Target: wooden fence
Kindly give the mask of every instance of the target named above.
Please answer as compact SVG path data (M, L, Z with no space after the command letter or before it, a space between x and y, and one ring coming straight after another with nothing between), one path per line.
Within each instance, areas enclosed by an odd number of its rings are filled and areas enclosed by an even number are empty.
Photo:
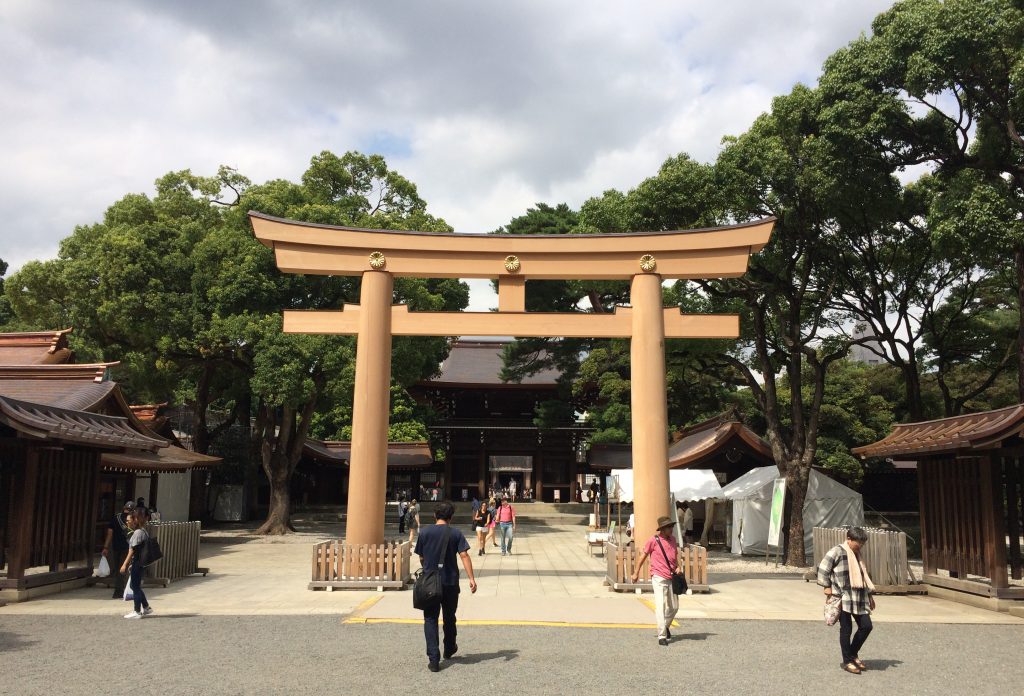
M607 542L605 546L605 556L607 564L606 584L616 591L632 591L639 588L643 591L652 591L652 585L649 579L649 568L644 568L641 573L642 581L636 584L632 583L632 575L641 552L634 545L618 546L613 542ZM689 589L695 592L711 592L708 577L708 563L707 548L695 544L691 544L679 550L682 567L687 579Z
M163 558L146 568L146 577L148 581L161 584L165 587L171 582L198 573L207 574L210 569L199 567L199 551L201 524L198 520L191 522L155 522L147 525L148 532L159 542Z
M861 557L876 588L876 592L891 594L904 594L914 592L924 592L924 586L917 583L907 561L907 538L905 533L896 531L873 528L864 528L868 535L868 540L861 551ZM815 567L819 564L826 553L834 547L846 542L847 528L826 528L814 527L813 532L813 550Z
M411 579L411 545L408 541L379 544L348 545L343 540L330 540L314 544L312 559L312 581L308 584L308 589L365 589L369 588L384 589L404 589Z

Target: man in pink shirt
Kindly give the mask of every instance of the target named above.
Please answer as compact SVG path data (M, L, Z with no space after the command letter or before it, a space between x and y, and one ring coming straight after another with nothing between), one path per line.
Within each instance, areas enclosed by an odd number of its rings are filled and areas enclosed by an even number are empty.
M670 626L676 615L678 608L678 598L673 592L671 579L674 572L682 573L678 555L678 544L671 532L675 524L667 515L657 519L658 533L646 542L636 563L632 579L633 584L637 584L644 561L650 558L650 570L655 602L655 609L658 631L658 644L666 647L671 636Z
M515 510L510 504L508 498L503 498L499 507L496 512L496 518L501 540L501 548L502 556L511 553L511 546L516 524Z

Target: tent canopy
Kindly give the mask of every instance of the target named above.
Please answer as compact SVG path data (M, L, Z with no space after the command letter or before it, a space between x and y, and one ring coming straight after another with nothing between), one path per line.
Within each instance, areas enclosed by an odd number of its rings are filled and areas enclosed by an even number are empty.
M713 471L709 470L685 469L669 469L670 491L678 501L697 501L712 498L724 498L722 489ZM622 502L631 502L634 498L633 469L617 469L611 471L611 475L618 477L619 489L620 493L619 498Z
M777 466L771 465L754 469L725 487L722 495L733 502L732 539L732 553L763 554L767 552L768 523L774 480L780 476ZM811 469L803 513L805 540L805 550L810 554L813 549L813 527L832 527L863 524L863 502L860 494L819 472Z

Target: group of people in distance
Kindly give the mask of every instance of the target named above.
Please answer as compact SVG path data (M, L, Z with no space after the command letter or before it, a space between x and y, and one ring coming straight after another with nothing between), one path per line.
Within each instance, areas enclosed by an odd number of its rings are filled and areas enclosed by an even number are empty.
M472 527L477 535L478 545L478 555L484 556L488 539L495 546L500 546L495 540L496 529L500 534L502 556L511 554L512 542L516 527L516 516L515 509L507 497L503 497L499 502L492 498L486 502L479 502L474 500L473 507Z
M444 593L438 606L423 609L429 671L439 672L441 658L450 659L458 651L456 614L459 597L459 558L467 574L471 592L477 592L477 584L469 551L471 546L461 531L451 524L454 509L450 502L441 502L435 509L436 524L423 529L416 542L414 552L420 559L422 568L439 567ZM843 670L858 675L869 668L859 657L859 652L872 629L871 612L875 608L874 587L859 553L869 537L861 527L850 527L846 542L831 549L822 560L817 569L817 581L824 589L826 603L838 603L840 631L839 638ZM678 598L673 588L672 575L683 573L678 543L673 534L676 521L667 515L657 518L658 532L644 543L631 579L636 585L648 559L654 597L658 644L667 647L672 639L671 627L678 610ZM483 555L490 523L494 521L515 530L515 513L507 499L503 499L496 510L486 501L474 508L473 522L479 545L478 555ZM444 633L443 653L439 644L438 616L442 618ZM502 536L503 555L511 546L511 533L506 547L504 530ZM851 633L854 621L858 628L856 634Z
M134 609L123 617L127 619L138 619L153 613L142 587L142 581L145 568L145 550L149 535L146 527L150 519L150 514L140 498L138 503L129 500L124 505L121 513L116 514L108 525L101 554L107 559L114 582L113 598L120 599L125 597L126 583L131 590Z

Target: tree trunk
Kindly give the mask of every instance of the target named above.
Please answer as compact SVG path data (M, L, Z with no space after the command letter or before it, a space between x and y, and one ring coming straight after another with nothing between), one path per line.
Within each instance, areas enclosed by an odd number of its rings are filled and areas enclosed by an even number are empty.
M288 457L282 453L273 450L268 457L264 457L263 465L270 484L270 497L268 513L266 520L256 533L262 535L282 535L295 531L290 522L290 489L291 469Z
M924 410L921 392L921 384L916 359L903 363L903 371L905 378L905 392L907 403L908 415L910 422L919 422L924 420Z
M1017 352L1018 390L1018 401L1024 403L1024 246L1017 246L1014 251L1018 300L1018 312L1019 316L1018 325Z
M786 489L790 504L789 523L785 564L789 566L800 567L806 566L804 538L803 510L808 486L810 469L799 460L787 462Z
M193 451L203 454L208 454L211 439L207 422L207 414L209 406L209 386L212 375L212 366L208 363L204 363L201 368L200 376L197 382L196 397L193 409Z

